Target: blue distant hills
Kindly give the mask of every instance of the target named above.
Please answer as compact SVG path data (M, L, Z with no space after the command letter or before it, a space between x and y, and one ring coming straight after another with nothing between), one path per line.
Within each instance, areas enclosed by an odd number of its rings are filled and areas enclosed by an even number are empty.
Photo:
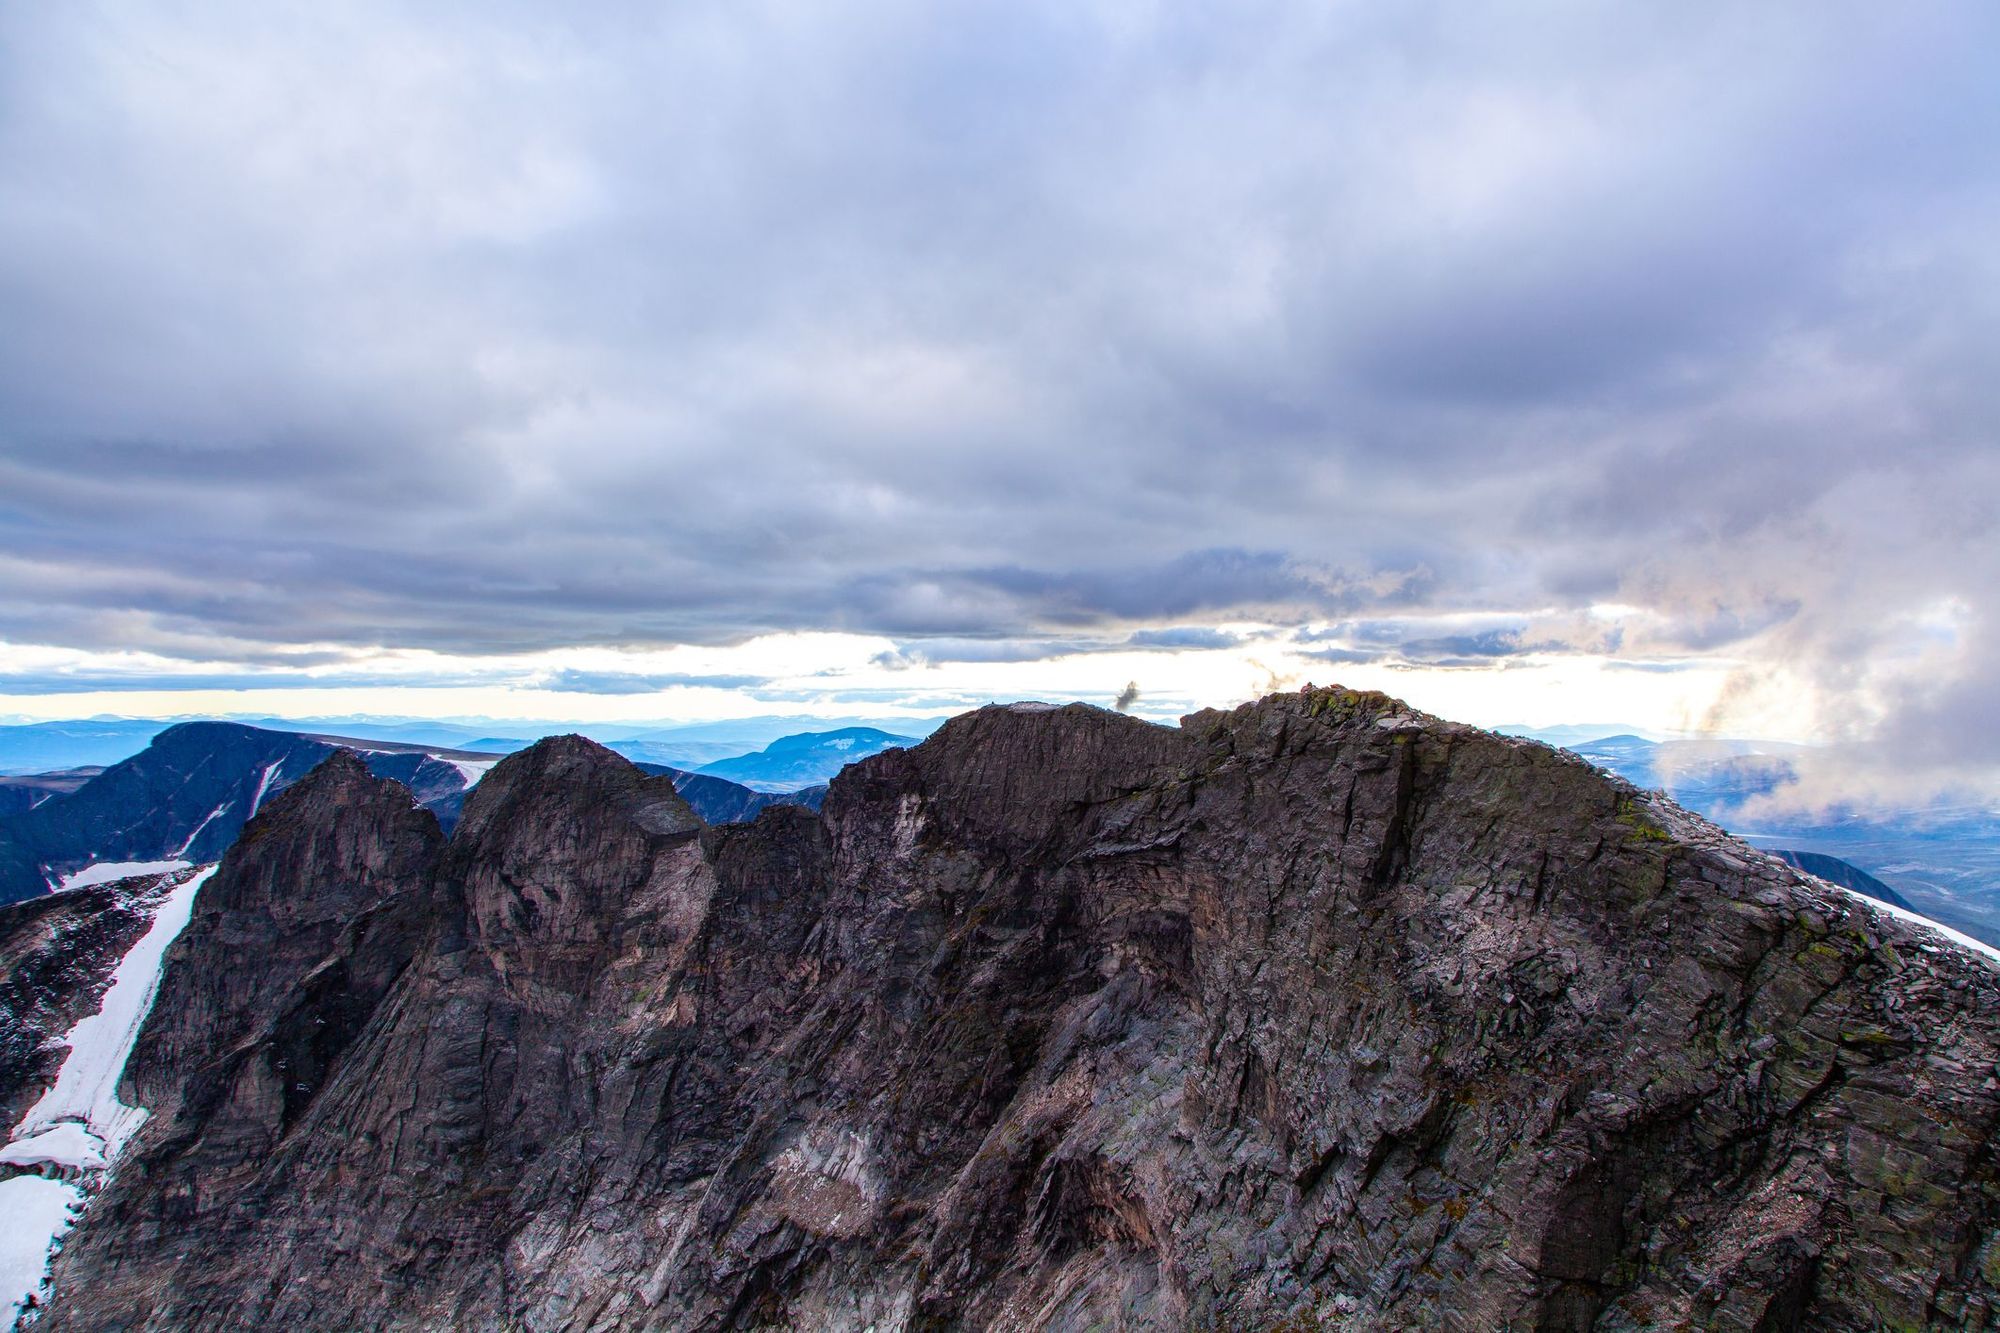
M814 786L828 781L846 765L892 748L913 746L920 738L886 732L872 727L849 727L782 737L760 751L703 765L696 772L727 779L758 790L784 792Z

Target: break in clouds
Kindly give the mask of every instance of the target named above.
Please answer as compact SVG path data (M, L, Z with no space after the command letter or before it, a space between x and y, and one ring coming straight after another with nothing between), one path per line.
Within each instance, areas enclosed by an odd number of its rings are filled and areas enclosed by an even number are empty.
M1245 621L1288 628L1325 662L1403 660L1491 666L1525 654L1589 653L1656 667L1718 659L1736 670L1712 724L1765 690L1812 690L1822 732L1885 770L1966 775L2000 765L1999 266L2000 11L1974 3L1601 9L1582 5L1003 5L446 7L10 6L0 28L0 641L292 670L379 644L478 656L587 644L724 643L773 629L881 633L911 660L1121 646L1212 648Z

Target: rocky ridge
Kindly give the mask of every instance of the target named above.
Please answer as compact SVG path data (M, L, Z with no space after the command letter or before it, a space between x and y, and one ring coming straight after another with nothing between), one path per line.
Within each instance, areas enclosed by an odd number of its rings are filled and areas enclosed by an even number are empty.
M221 856L262 806L340 749L357 755L374 776L396 779L450 833L472 788L498 756L336 736L295 733L221 722L192 722L164 728L143 751L105 770L9 779L16 787L0 788L0 906L45 894L54 878L99 862L212 862ZM691 805L711 824L746 819L772 803L803 803L817 808L823 787L779 795L757 792L724 779L643 764L649 771L670 775Z
M1166 729L1090 708L987 708L841 774L819 813L779 806L747 824L705 828L665 780L576 737L546 741L500 763L474 791L449 842L398 788L332 759L261 814L198 896L126 1079L153 1117L58 1259L48 1328L1265 1328L1900 1328L1991 1325L2000 1306L2000 1185L1994 1169L2000 976L1994 965L1750 850L1681 810L1555 751L1427 718L1386 697L1334 689L1289 694Z

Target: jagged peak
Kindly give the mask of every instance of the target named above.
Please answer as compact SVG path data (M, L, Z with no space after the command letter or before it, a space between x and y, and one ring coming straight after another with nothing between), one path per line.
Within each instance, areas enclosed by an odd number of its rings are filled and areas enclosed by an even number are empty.
M528 803L542 810L577 810L621 809L648 834L675 835L703 828L703 821L676 791L672 779L648 774L629 759L579 734L548 736L498 762L470 795L453 841L486 838L500 811Z
M362 757L350 749L334 749L301 778L269 798L255 816L247 822L239 841L254 841L267 837L273 828L292 821L303 812L327 805L338 807L378 807L384 811L401 811L414 807L408 788L392 779L371 774ZM427 810L425 816L435 819Z

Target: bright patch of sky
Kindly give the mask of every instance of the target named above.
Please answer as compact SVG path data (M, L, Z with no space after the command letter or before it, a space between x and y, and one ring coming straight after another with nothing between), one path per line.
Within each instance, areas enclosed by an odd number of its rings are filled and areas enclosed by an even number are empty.
M1480 723L1553 724L1583 716L1615 717L1662 732L1696 731L1711 714L1729 678L1729 662L1709 659L1678 664L1674 670L1632 670L1616 660L1556 653L1518 655L1496 664L1433 666L1407 662L1327 661L1325 641L1300 642L1292 629L1236 625L1227 646L1136 650L1111 647L1011 661L935 660L882 636L828 634L767 636L733 647L690 647L640 652L595 649L484 659L402 653L387 655L398 683L219 690L126 690L0 696L0 710L25 721L106 714L129 716L243 715L314 716L357 714L534 719L702 721L776 713L926 717L1000 699L1054 698L1109 703L1129 681L1141 690L1134 712L1168 719L1200 707L1225 706L1311 681L1384 689L1437 714ZM1774 695L1771 708L1733 720L1758 735L1795 736L1811 721ZM566 675L632 682L609 692L551 688ZM658 683L682 676L726 676L727 685Z

